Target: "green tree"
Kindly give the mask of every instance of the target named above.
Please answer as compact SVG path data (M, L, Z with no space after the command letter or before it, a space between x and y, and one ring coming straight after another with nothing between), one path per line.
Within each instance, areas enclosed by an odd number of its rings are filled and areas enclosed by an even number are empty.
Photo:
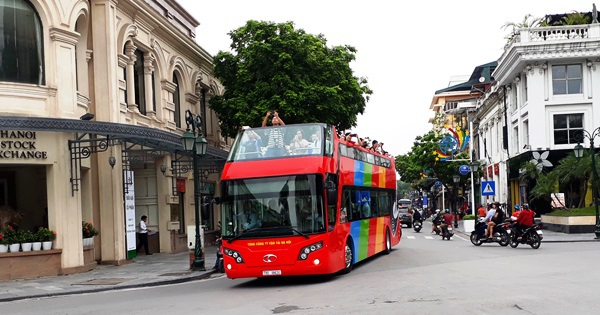
M218 114L222 131L225 135L233 137L242 125L259 126L267 111L276 110L287 124L296 123L323 122L335 125L340 131L357 125L357 115L363 113L372 91L367 85L367 79L355 77L349 63L355 59L356 48L349 46L340 46L328 47L325 36L308 34L302 29L295 29L293 22L278 23L250 20L243 26L228 33L233 42L230 46L232 52L221 51L214 57L214 73L226 89L224 94L213 96L210 101L212 109Z

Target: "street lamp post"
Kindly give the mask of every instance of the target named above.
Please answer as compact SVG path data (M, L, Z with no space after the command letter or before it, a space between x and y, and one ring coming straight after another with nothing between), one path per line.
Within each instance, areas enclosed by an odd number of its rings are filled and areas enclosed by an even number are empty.
M201 116L194 114L189 110L186 110L185 117L187 128L182 137L182 143L184 150L192 154L194 190L195 222L195 240L194 259L192 263L191 269L198 271L205 271L205 263L202 250L200 234L200 210L199 212L200 202L199 171L197 162L199 155L203 155L206 153L207 145L206 139L204 139L201 126Z
M575 156L580 159L583 155L584 148L580 143L584 138L588 138L590 141L590 146L589 150L591 155L592 167L592 198L595 208L596 223L595 226L595 239L600 239L600 216L599 211L597 186L598 184L598 175L596 167L595 156L594 139L600 135L600 126L590 133L586 130L582 129L581 133L576 135L576 139L578 142L574 149Z
M457 206L458 200L458 184L460 180L461 179L459 175L455 174L456 175L453 175L454 188L453 186L454 193L453 212L455 220L454 221L454 227L457 228L458 226L458 220L459 218Z
M470 162L471 184L471 189L470 194L471 198L471 207L472 211L471 214L476 218L477 218L475 210L475 200L474 179L474 174L478 172L479 162L471 158L472 162Z

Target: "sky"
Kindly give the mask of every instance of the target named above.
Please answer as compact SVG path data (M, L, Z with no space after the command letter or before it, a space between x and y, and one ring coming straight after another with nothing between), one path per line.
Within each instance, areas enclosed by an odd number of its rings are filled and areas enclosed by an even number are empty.
M220 51L228 51L231 40L228 33L244 25L249 20L269 21L277 23L293 21L296 29L302 29L311 34L323 34L329 46L348 45L357 48L356 59L350 65L356 77L366 77L373 92L363 115L359 115L357 127L352 129L360 136L378 140L391 155L403 155L409 152L415 138L428 132L432 126L427 121L434 115L430 107L435 91L447 87L452 76L469 76L477 66L498 60L501 56L509 29L502 29L507 22L521 23L527 14L539 17L550 14L592 11L594 1L570 0L508 0L497 2L466 0L442 1L398 1L378 0L366 1L344 0L307 0L301 1L287 0L222 0L218 1L176 0L201 24L196 30L196 42L213 56Z

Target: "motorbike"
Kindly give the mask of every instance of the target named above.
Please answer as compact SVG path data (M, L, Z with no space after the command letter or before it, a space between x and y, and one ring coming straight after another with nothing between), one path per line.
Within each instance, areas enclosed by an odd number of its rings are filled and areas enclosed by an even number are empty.
M479 246L484 243L497 243L503 246L508 246L510 242L511 236L511 231L509 223L504 223L498 224L494 226L492 238L487 238L484 236L484 232L487 227L485 222L478 221L476 224L475 229L470 236L470 240L474 246Z
M440 226L441 231L440 234L442 236L442 240L446 239L446 237L449 241L454 234L452 225L448 225L444 224Z
M512 236L510 240L510 246L515 249L520 244L525 244L530 245L533 249L537 249L541 246L541 241L543 238L543 233L540 225L536 224L526 229L522 233L520 241L516 232L516 228L514 226Z
M414 231L418 233L422 228L422 221L418 220L417 220L413 222L413 227Z

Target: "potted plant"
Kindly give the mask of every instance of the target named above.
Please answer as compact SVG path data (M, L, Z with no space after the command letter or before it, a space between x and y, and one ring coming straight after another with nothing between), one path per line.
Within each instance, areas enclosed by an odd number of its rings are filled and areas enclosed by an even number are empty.
M27 230L24 230L20 231L20 237L21 247L23 252L27 251L31 251L32 249L33 242L35 241L35 237L33 233L31 231Z
M467 215L466 214L463 218L464 232L467 233L471 233L475 228L475 216L471 214Z
M42 249L45 250L50 250L52 247L52 242L56 237L56 232L53 231L47 228L42 227L38 230L37 234L38 238L42 241Z
M95 228L92 222L90 222L82 221L82 230L83 242L83 246L89 246L94 244L93 239L93 237L99 235L99 231Z
M8 239L5 235L5 227L0 227L0 254L2 253L6 253L8 252L8 248L9 242L8 244Z
M9 225L5 227L4 232L4 237L9 247L9 251L14 253L15 252L19 252L20 250L20 236L18 231L11 226Z

